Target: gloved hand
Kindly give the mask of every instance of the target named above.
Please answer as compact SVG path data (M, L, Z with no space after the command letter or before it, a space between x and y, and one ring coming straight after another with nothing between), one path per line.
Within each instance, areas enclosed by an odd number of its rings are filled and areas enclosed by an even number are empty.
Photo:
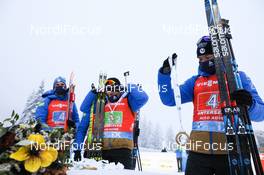
M76 128L75 122L71 120L68 120L67 123L69 128Z
M103 88L99 89L98 90L92 82L91 89L91 90L94 94L98 94L96 93L100 92L98 93L103 92L106 90Z
M253 104L253 99L251 93L246 90L242 89L240 90L235 91L231 94L231 98L234 100L236 100L237 105L245 105L249 107Z
M79 150L75 150L74 153L74 161L78 161L76 162L81 161L81 151Z
M42 130L42 126L40 122L41 121L37 121L37 123L34 128L35 128L35 132L37 133L41 131Z
M91 87L91 91L95 94L97 94L97 89L96 89L94 84L92 83Z
M137 136L137 138L140 134L140 128L136 128L138 129L135 129L135 136Z
M165 74L169 74L171 71L170 65L169 62L169 56L165 61L164 59L163 65L161 69L161 73ZM173 66L176 58L177 58L177 54L175 53L173 53L172 56L172 60Z
M134 141L137 141L140 134L140 128L135 128L133 138Z

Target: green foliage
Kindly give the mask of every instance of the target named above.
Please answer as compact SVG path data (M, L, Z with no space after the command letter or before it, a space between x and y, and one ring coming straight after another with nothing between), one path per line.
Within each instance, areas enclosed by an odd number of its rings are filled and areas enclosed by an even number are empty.
M54 128L51 133L50 131L48 134L49 139L51 144L54 144L58 151L59 152L57 161L56 161L52 164L56 164L59 168L60 167L65 165L70 166L70 148L75 134L74 131L75 131L73 128L69 129L67 133L65 133L63 128Z
M70 155L70 148L74 135L74 129L70 129L66 134L63 128L55 128L49 131L41 130L37 129L39 124L34 120L30 120L25 123L17 122L19 120L19 116L14 110L10 117L6 119L0 123L0 175L24 174L22 175L31 174L24 169L23 162L19 162L15 160L9 158L10 154L17 151L21 146L25 146L31 144L27 139L29 135L38 133L45 137L46 144L56 148L58 152L58 157L56 161L52 163L50 167L43 169L39 170L38 174L43 174L47 169L47 171L51 170L54 171L62 169L66 167L71 166L71 162L69 161ZM47 128L49 126L42 126L43 128Z

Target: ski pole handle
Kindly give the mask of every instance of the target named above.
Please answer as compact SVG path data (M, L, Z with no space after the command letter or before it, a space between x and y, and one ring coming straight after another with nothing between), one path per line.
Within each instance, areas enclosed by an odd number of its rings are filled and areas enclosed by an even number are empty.
M178 56L176 53L173 53L172 56L172 62L174 66L175 64L175 62Z
M127 88L127 78L129 75L129 71L125 71L127 72L124 72L125 82L125 88Z

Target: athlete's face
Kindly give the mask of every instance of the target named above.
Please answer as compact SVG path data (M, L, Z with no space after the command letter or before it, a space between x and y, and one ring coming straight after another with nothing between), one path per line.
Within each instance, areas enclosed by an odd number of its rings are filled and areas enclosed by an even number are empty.
M61 87L65 89L66 89L66 84L63 83L63 82L59 82L55 84L55 88L57 88Z
M209 54L207 55L203 55L198 57L200 63L201 62L205 62L214 58L214 55L213 54Z
M114 103L118 101L121 95L120 96L120 92L114 91L106 91L106 96L107 94L108 100L112 103Z
M108 97L115 96L115 95L119 95L120 93L121 92L110 91L106 91Z
M117 86L115 86L107 85L105 88L107 96L109 97L117 95L119 95L120 92L119 91Z

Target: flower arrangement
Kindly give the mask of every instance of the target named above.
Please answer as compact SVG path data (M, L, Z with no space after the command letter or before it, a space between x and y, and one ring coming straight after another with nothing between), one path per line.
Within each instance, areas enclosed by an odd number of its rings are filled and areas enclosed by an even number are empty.
M24 166L27 171L33 173L37 172L40 168L45 168L51 165L51 163L55 161L58 157L58 153L56 149L47 145L44 138L41 134L30 134L27 139L28 143L24 146L20 147L16 152L12 153L9 157L17 161L24 162Z
M36 120L31 120L26 123L19 123L19 115L13 111L11 117L6 119L2 122L0 122L0 175L15 175L19 174L28 175L32 174L41 175L65 175L68 168L73 163L70 161L70 146L72 142L74 135L74 131L70 130L66 134L62 128L51 129L46 126L40 125Z

